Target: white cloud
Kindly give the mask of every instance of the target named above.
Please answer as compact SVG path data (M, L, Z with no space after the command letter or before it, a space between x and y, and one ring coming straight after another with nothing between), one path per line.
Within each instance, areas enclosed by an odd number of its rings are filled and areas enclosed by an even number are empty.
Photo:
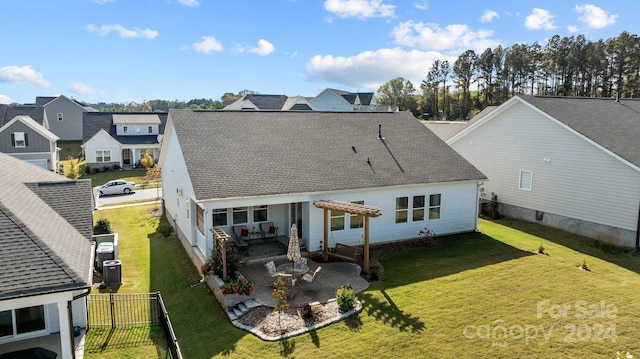
M324 3L325 10L342 18L356 17L360 19L387 17L393 17L395 12L395 5L383 4L381 0L326 0Z
M372 90L376 90L383 84L396 77L402 77L413 82L417 89L420 83L424 79L429 68L434 60L438 59L453 62L458 57L449 57L433 51L425 52L417 50L406 51L400 48L392 48L363 52L354 56L348 57L328 55L315 55L306 65L306 74L312 80L336 83L355 88L364 88Z
M483 14L480 19L481 23L488 23L492 22L495 19L499 18L500 16L498 12L491 10L485 10Z
M108 35L112 32L116 32L122 38L136 38L153 39L157 37L159 33L155 30L152 30L148 28L142 29L135 27L128 29L119 24L107 25L102 25L98 27L92 24L86 26L87 30L91 32L97 32L104 36Z
M0 104L11 104L13 102L11 98L8 96L0 94Z
M594 29L599 29L615 23L618 15L612 15L600 8L594 5L587 4L582 6L575 6L574 11L579 14L579 20L583 22L588 27Z
M411 21L398 24L393 30L392 33L395 43L406 46L417 47L422 49L435 50L448 50L454 52L458 52L461 50L472 49L476 51L483 51L489 47L493 48L499 44L499 42L490 38L493 34L493 31L487 30L472 31L467 25L461 24L452 24L442 28L436 24L428 23L418 23Z
M421 10L427 10L429 6L428 5L428 0L416 0L418 1L414 1L413 6L418 9Z
M202 42L194 43L190 46L196 51L204 53L208 53L214 51L219 51L223 50L223 46L214 37L210 36L202 36Z
M547 10L542 9L538 8L534 8L531 14L526 17L525 21L525 25L527 29L532 30L541 30L539 29L550 30L555 29L556 27L553 22L554 16Z
M0 82L6 82L16 84L30 84L35 85L39 87L46 88L50 88L51 86L50 82L46 81L43 77L42 73L36 71L31 68L31 66L7 66L3 67L0 67Z
M248 52L260 55L261 56L265 56L271 54L275 49L274 45L267 41L268 40L260 39L258 42L258 47L252 48L248 50Z
M573 25L569 25L568 27L567 25L567 30L571 33L576 33L580 30L579 29L578 27Z
M200 5L200 2L197 0L178 0L178 3L190 7L196 7Z
M89 85L83 83L77 82L75 82L70 85L69 90L75 94L84 95L94 94L98 92L94 89L94 88Z

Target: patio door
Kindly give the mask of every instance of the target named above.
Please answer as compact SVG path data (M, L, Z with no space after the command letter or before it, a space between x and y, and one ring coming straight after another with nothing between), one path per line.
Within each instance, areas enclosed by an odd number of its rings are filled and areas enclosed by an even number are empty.
M124 149L122 152L123 165L131 165L131 151L128 149Z
M299 203L291 203L290 206L290 220L288 225L289 227L294 223L296 224L298 233L297 232L298 238L302 238L302 229L303 231L302 222L302 202L297 202Z

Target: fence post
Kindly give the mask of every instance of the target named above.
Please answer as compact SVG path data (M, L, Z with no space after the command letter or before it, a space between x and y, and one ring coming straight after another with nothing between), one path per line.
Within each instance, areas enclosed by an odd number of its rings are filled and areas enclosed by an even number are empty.
M116 327L115 314L114 306L113 293L110 291L109 297L110 301L110 309L111 315L112 329L115 329Z

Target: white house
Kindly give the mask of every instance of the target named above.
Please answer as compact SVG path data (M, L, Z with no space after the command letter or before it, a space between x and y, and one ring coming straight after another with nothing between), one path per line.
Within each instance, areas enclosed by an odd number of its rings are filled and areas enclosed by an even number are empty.
M364 113L272 111L210 111L170 110L158 165L162 168L165 212L195 263L199 264L209 255L213 245L212 227L221 228L231 235L233 225L245 225L254 233L260 224L269 221L279 228L277 234L288 236L292 222L297 225L302 244L310 251L321 250L324 230L323 210L314 206L314 202L322 200L336 200L361 203L378 207L383 215L370 221L370 240L372 244L418 237L419 230L427 228L441 235L475 230L477 223L478 185L486 177L408 113ZM341 244L363 244L363 217L331 211L329 245Z
M380 105L376 103L375 97L373 92L358 92L354 93L335 89L327 88L321 92L310 101L311 105L318 111L371 112L392 112L396 110L392 106L384 105Z
M87 165L92 169L117 166L121 168L126 167L136 166L148 150L151 156L155 159L159 158L160 144L167 116L167 113L156 112L128 113L86 112L84 116L84 142L82 146L84 151Z
M640 100L632 99L617 100L602 98L516 96L449 138L447 143L490 178L483 186L485 197L496 194L501 203L501 212L506 215L542 223L619 245L634 246L639 220L640 186Z
M91 182L87 180L74 181L0 152L0 166L8 170L0 171L0 240L2 244L0 260L0 346L5 351L7 347L18 348L23 340L57 333L59 340L57 348L52 348L64 359L72 359L74 350L73 326L87 327L86 297L89 293L92 280L93 245L91 241L93 208Z

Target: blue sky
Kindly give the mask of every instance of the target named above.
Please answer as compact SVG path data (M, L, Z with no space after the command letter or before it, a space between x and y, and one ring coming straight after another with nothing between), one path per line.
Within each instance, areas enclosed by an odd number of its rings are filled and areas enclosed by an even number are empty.
M488 47L510 46L517 42L530 44L537 41L544 45L552 35L568 36L582 34L589 40L614 38L623 31L638 34L639 1L554 0L524 1L486 0L482 1L434 0L76 0L21 0L3 2L0 26L0 103L32 103L36 96L63 95L87 102L121 102L166 99L219 98L225 93L248 89L264 94L315 96L327 87L351 91L376 91L379 86L396 77L408 78L418 87L435 59L454 61L467 48L480 53Z

